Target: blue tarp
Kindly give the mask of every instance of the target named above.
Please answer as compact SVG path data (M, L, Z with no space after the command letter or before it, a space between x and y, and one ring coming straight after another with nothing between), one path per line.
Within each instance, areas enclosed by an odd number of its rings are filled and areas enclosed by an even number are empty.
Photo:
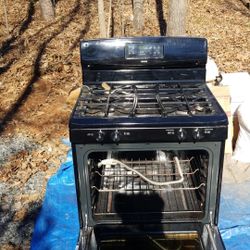
M72 158L72 153L68 152L67 161L63 164L55 175L51 177L48 183L44 202L36 222L31 244L31 249L36 250L68 250L75 249L79 231L79 227L76 196L74 180L74 176ZM227 250L250 250L250 182L245 182L240 184L223 184L220 211L220 221L219 225L221 234Z
M62 164L56 174L52 176L48 182L44 201L41 209L35 224L31 245L31 249L36 250L66 250L75 249L79 231L79 226L77 204L75 188L74 172L73 170L72 155L71 150L68 154L66 162Z
M222 237L227 249L230 250L250 250L250 182L243 182L238 184L234 183L222 184L222 193L220 207L220 215L219 226Z

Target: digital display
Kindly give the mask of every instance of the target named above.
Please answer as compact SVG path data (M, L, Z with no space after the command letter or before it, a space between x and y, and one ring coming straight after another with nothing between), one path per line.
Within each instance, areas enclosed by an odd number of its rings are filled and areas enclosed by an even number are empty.
M142 43L138 44L127 44L125 50L125 54L127 59L152 59L163 58L163 45L161 44L145 44Z

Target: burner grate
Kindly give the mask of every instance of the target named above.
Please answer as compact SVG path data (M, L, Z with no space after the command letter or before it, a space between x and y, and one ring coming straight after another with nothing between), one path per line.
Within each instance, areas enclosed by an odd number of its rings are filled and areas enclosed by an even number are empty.
M135 117L148 116L164 117L167 116L177 116L175 115L183 116L206 115L214 113L212 102L207 93L202 85L194 86L187 86L183 87L176 84L149 84L145 85L114 85L108 90L103 89L101 86L89 88L90 87L85 88L82 92L75 112L80 116L118 117L125 116Z

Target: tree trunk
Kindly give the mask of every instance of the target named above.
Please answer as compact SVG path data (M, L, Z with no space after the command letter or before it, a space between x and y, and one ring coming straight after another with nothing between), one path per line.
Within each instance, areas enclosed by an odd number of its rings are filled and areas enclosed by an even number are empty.
M170 36L181 36L185 35L186 31L186 26L187 6L187 0L169 0L169 12L167 26L167 34Z
M144 24L143 7L143 0L133 0L133 11L134 19L133 21L135 30L138 31L142 31Z
M54 10L54 8L51 0L40 0L39 3L40 1L41 12L42 10L42 15L46 22L47 21L51 21L53 20L55 15Z
M106 36L109 37L110 37L110 29L112 17L112 10L113 12L112 4L112 0L109 0L109 11L108 16L107 31Z
M103 0L98 0L98 11L99 21L100 33L100 37L105 38L107 34L106 31L105 15L104 9L104 5Z
M8 22L7 7L6 0L2 0L2 3L4 11L4 15L6 28L8 35L10 33L9 22Z

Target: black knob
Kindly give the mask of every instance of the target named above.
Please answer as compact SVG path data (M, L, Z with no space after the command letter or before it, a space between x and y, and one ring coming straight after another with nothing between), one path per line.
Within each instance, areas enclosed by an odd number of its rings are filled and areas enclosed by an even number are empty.
M96 141L99 142L103 142L104 140L105 134L106 133L101 130L99 130L97 134Z
M182 141L186 139L186 131L181 128L177 130L177 136L180 142L181 141Z
M193 138L196 140L200 140L201 138L201 130L199 128L195 128L193 131Z
M111 137L112 141L117 143L118 142L120 141L120 132L117 130L116 130L111 133Z

